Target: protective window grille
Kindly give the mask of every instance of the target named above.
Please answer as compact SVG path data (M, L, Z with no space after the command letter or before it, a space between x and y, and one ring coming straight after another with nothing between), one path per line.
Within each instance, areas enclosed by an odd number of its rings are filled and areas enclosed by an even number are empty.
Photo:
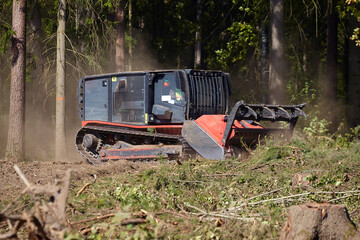
M189 75L190 97L190 118L196 118L205 114L224 114L226 110L226 94L225 83L226 79L219 73L215 73L205 74L195 72Z

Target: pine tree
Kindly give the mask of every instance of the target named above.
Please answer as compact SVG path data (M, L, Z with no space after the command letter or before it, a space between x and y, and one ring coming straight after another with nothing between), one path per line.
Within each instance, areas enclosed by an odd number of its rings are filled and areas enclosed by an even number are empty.
M6 154L6 159L15 159L21 162L24 158L25 113L25 81L26 57L25 59L26 51L26 0L13 0L12 13L12 28L14 32L12 36L12 47L11 78L10 97L9 120L9 124Z

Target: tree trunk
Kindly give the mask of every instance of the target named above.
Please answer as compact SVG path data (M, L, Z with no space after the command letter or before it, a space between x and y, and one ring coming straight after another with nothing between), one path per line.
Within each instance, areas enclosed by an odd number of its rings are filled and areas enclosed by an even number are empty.
M9 159L14 158L21 162L24 158L24 147L25 103L25 77L26 61L25 57L26 53L26 0L13 0L12 13L12 28L14 32L12 39L12 61L11 76L10 97L9 120L8 138L6 152L6 158Z
M42 81L43 75L42 43L43 37L42 25L40 12L41 8L38 0L32 1L32 6L29 6L31 2L28 2L28 8L32 9L29 21L30 28L30 34L29 32L27 55L31 54L31 63L32 67L30 72L31 80L26 83L26 111L25 118L27 119L26 124L26 132L27 138L25 138L26 143L26 151L36 149L40 145L46 144L48 140L42 137L44 134L43 129L44 127L42 111L40 107L43 103L45 91L45 87ZM27 141L35 138L40 140L38 141Z
M329 100L336 101L337 97L337 41L338 43L337 36L337 14L335 8L336 1L329 1L334 6L329 6L329 9L327 19L327 80L326 84L325 93L326 101Z
M262 48L261 57L261 77L262 97L262 102L265 103L267 102L268 96L268 85L267 87L268 79L267 59L268 55L268 28L266 24L263 24L261 36L261 44Z
M117 0L116 2L115 19L116 24L117 22L116 29L116 54L115 58L116 66L116 71L121 72L125 70L125 29L124 14L124 10L125 0Z
M38 80L42 74L43 70L42 57L42 27L40 11L40 5L38 1L39 0L35 0L33 4L32 9L31 16L29 20L30 30L31 31L29 35L30 36L29 43L29 47L28 51L32 56L34 68L31 74L32 83L34 88L33 91L38 92L40 85L38 81L33 81L34 79ZM31 96L33 100L34 105L36 101L40 96L36 96L39 94L32 94L35 96Z
M59 0L58 17L57 42L57 49L56 88L56 112L55 147L55 160L58 161L62 160L66 158L65 131L65 63L65 20L66 4L66 0Z
M284 52L284 43L283 39L284 31L284 19L283 0L270 0L270 19L271 41L270 51L269 70L269 99L271 103L280 103L284 100L285 96L284 86L285 80L285 75Z
M202 11L201 0L197 0L197 16L196 18L198 26L198 29L195 34L195 62L194 67L197 68L201 67L201 54L202 54L201 50L202 46L201 37L201 21Z
M130 0L128 1L129 7L128 5L129 9L129 36L131 44L129 46L129 53L128 68L130 72L132 69L132 46L133 48L132 43L132 0Z
M327 17L327 71L326 80L323 87L324 91L324 103L326 107L323 109L328 113L334 113L329 115L330 119L328 119L332 124L335 131L339 115L340 116L338 107L337 102L337 43L338 41L337 36L338 32L337 27L337 15L335 7L337 0L333 0L329 2Z
M347 86L348 104L349 104L348 109L348 119L349 127L354 127L360 124L360 47L356 45L354 40L347 39L348 43L348 61L347 70L348 82ZM358 26L355 17L349 20L349 24L351 31Z

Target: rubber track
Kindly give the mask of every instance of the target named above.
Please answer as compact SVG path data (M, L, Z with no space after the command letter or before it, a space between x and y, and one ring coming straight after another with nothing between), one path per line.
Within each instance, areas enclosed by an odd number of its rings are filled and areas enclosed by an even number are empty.
M182 136L160 133L152 133L144 131L133 130L124 128L118 128L106 126L95 126L89 125L91 126L86 126L80 129L77 134L75 144L79 153L90 163L95 165L103 162L98 160L98 155L91 152L85 149L82 144L82 140L86 133L95 131L99 133L112 134L116 133L117 134L121 134L129 136L142 137L148 137L155 138L160 141L177 141L182 145L184 150L189 148L188 144L185 141ZM127 159L134 161L140 161L137 159Z

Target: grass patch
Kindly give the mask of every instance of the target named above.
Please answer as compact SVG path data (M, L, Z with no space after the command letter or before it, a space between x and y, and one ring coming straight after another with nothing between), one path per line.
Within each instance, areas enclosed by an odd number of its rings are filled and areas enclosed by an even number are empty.
M103 222L103 226L99 227L98 223L86 225L94 227L89 239L99 239L103 237L133 239L237 239L241 238L260 239L277 239L284 222L289 206L309 201L328 201L346 205L354 222L359 225L360 163L360 142L356 139L345 145L339 146L336 141L328 138L310 137L306 138L294 137L292 141L285 144L281 142L269 142L253 151L248 159L241 161L234 159L223 161L194 160L185 162L181 165L164 164L130 176L120 176L109 179L102 179L100 183L94 184L87 194L70 200L76 209L81 208L84 216L75 213L74 220L90 215L85 213L96 214L115 211L118 216ZM123 219L138 211L147 212L146 223L138 225L120 226L116 222L120 215ZM293 181L297 173L302 177L299 183Z
M68 219L73 225L66 239L213 239L278 239L280 231L284 224L288 209L292 205L312 201L318 202L322 201L343 204L347 207L351 218L358 226L360 222L360 141L356 139L338 141L328 137L307 136L309 137L295 137L288 143L271 141L251 152L250 157L244 160L231 159L223 161L195 160L183 162L183 165L168 164L150 165L148 169L135 173L104 178L100 178L76 198L76 193L86 182L74 182L68 201Z

